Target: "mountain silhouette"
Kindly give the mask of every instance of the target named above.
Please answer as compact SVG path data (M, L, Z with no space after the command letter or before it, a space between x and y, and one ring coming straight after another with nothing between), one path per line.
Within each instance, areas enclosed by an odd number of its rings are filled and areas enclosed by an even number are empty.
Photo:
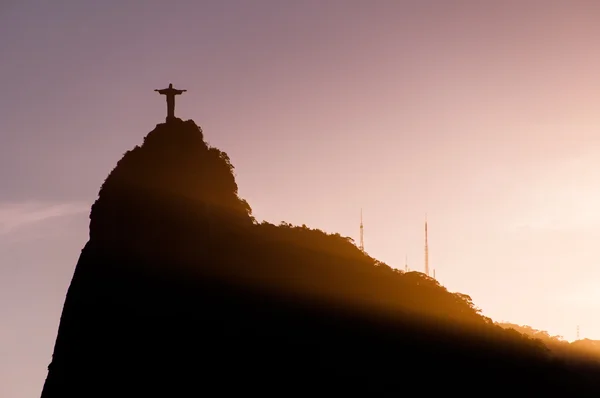
M400 272L360 251L350 238L284 222L278 225L254 220L249 204L239 196L233 167L226 153L208 145L195 121L171 118L148 134L141 145L126 153L105 180L91 209L89 239L82 251L66 297L42 398L185 396L237 393L284 396L306 393L315 396L326 393L343 394L357 393L395 395L424 392L488 395L502 393L564 394L582 396L599 392L597 359L554 354L542 341L496 324L481 314L468 295L450 292L435 280L417 272Z

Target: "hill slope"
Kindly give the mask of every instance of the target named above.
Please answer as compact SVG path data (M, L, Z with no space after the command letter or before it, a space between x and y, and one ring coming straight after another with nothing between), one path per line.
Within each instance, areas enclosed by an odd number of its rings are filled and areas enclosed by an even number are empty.
M188 395L205 393L223 395L231 391L284 395L304 391L312 394L357 392L397 394L418 388L439 392L482 393L489 388L506 392L520 391L583 394L593 390L597 371L584 363L569 364L554 357L540 341L503 328L481 315L468 296L449 292L434 280L419 273L402 273L362 253L348 238L308 228L255 222L248 203L238 196L232 165L226 154L205 144L202 132L193 121L174 120L157 126L145 139L143 145L126 153L104 182L90 215L90 239L83 249L66 298L49 373L42 394L42 398Z

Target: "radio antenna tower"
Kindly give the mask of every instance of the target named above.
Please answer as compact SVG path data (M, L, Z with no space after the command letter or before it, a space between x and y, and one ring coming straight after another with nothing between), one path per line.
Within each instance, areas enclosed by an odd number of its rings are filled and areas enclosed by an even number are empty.
M427 219L427 215L425 218L425 245L424 252L425 258L424 270L426 275L429 276L429 271L428 252L428 234Z
M580 340L580 329L579 325L577 325L576 334L576 340Z
M405 255L405 272L408 272L409 271L407 259L407 255Z
M363 224L362 209L361 207L360 216L360 233L359 244L359 248L363 253L364 251L364 245Z

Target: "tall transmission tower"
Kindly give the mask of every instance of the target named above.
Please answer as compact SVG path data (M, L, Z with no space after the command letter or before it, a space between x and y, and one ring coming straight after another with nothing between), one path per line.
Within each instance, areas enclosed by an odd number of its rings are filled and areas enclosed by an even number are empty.
M360 216L360 233L359 244L359 248L363 253L364 251L364 235L363 224L362 209L361 207Z
M424 270L426 275L429 276L429 270L428 251L428 231L427 222L427 218L426 216L425 223L425 243L424 254L425 256L424 261L425 259Z
M580 340L580 329L579 325L577 325L576 334L576 340Z
M409 270L408 266L407 255L405 255L405 272L408 272Z

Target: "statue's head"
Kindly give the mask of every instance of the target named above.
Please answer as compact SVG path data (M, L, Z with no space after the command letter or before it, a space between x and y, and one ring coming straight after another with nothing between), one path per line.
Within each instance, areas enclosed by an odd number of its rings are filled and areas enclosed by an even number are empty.
M169 88L173 88L173 86L171 82L169 85Z

